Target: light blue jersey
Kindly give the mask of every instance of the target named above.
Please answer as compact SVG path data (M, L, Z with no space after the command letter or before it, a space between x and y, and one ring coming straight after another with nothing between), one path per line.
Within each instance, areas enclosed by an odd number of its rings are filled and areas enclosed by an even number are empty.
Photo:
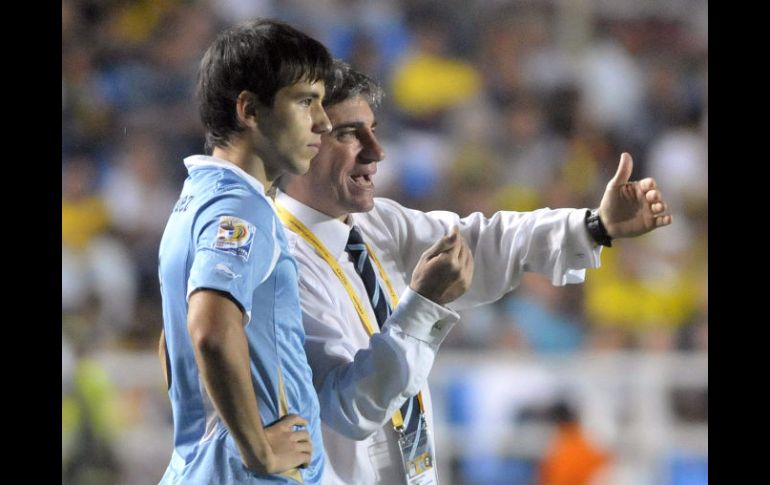
M313 446L312 461L307 469L299 470L304 484L320 484L324 461L318 402L303 345L304 337L299 301L297 267L288 250L283 228L261 184L233 164L207 156L193 156L184 160L190 174L166 227L160 246L160 274L164 324L171 370L169 395L174 417L174 453L161 484L220 485L229 484L298 483L284 476L258 475L245 468L235 443L215 409L199 373L187 325L187 298L195 289L206 288L227 292L239 303L249 319L245 329L248 340L252 379L263 423L268 426L286 414L296 414L306 419Z

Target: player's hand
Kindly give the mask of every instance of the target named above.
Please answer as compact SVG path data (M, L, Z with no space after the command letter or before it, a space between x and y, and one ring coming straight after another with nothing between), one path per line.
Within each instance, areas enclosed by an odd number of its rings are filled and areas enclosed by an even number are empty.
M472 280L474 268L473 256L466 242L459 232L459 227L455 226L450 234L441 238L423 253L413 273L410 286L415 291L424 297L434 302L442 305L451 302L463 295L470 285Z
M599 208L599 215L609 235L613 238L634 237L651 231L656 228L668 225L672 222L672 217L667 212L667 205L657 187L656 181L652 178L647 178L634 182L628 182L634 166L631 156L627 153L622 153L616 174L608 183Z
M270 449L266 451L264 458L260 460L255 457L248 460L244 460L244 464L250 469L258 473L277 474L296 468L304 468L309 465L312 453L312 444L309 432L305 429L297 429L298 427L305 428L308 424L306 420L297 415L289 414L264 429Z

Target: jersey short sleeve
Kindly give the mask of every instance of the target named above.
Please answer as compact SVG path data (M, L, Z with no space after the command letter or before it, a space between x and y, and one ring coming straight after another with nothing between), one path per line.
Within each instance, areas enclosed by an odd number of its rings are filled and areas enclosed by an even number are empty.
M274 269L280 250L276 234L276 226L274 213L265 200L244 190L238 190L217 197L197 214L192 229L194 253L187 289L187 296L197 289L205 288L218 290L228 293L239 303L246 314L250 315L254 289L265 281Z

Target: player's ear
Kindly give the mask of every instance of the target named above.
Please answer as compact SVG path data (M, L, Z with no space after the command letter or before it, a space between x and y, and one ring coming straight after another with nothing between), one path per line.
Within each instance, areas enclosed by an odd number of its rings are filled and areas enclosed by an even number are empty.
M245 126L249 128L256 128L258 121L258 108L259 102L255 94L244 89L239 95L236 101L236 106L238 121Z

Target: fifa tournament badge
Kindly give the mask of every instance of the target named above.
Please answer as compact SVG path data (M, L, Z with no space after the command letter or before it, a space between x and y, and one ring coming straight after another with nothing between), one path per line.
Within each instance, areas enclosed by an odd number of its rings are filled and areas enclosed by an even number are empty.
M213 246L217 250L236 255L248 260L254 237L255 226L244 220L234 216L223 216L219 219L217 234Z

